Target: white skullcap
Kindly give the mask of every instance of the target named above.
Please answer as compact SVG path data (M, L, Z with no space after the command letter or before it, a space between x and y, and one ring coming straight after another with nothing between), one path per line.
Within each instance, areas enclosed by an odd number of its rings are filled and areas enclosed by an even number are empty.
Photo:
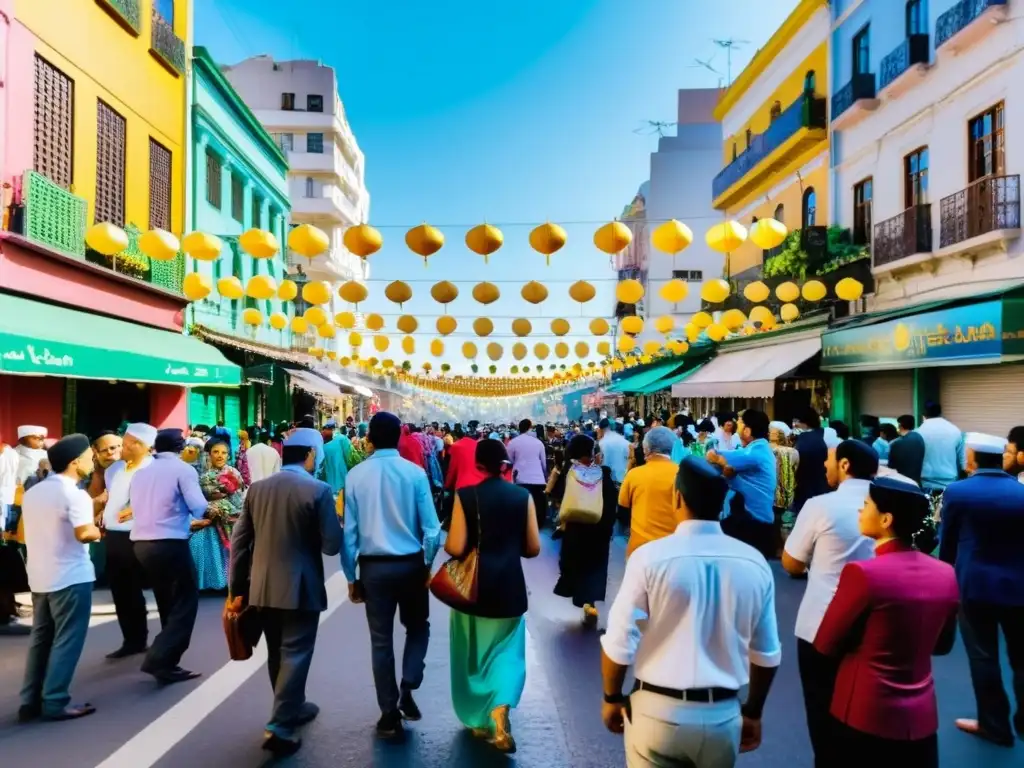
M843 441L838 435L835 429L827 426L823 431L824 441L828 449L833 449L838 447Z
M644 419L637 419L636 424L640 427L644 427L645 423Z
M791 429L785 422L779 421L772 421L769 426L771 430L776 430L780 432L787 437L791 434Z
M23 425L18 427L17 432L19 440L20 439L31 436L40 436L44 438L47 436L48 432L45 427L34 425Z
M127 427L125 434L131 436L150 448L154 445L158 430L153 426L146 423L133 423Z
M1004 451L1007 444L1006 439L982 433L972 432L965 435L965 442L967 447L973 450L977 453L990 454L997 454L1001 455Z

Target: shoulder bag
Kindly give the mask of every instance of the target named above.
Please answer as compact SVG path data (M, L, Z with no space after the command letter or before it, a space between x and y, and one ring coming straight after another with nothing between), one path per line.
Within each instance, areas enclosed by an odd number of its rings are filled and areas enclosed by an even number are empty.
M585 467L575 464L567 473L565 481L565 491L560 510L560 521L587 524L596 524L602 519L604 499L603 492L603 470L599 467Z
M472 614L476 604L478 595L478 578L480 535L481 531L480 520L480 505L478 493L474 487L474 493L477 515L477 540L474 548L459 558L454 557L445 562L431 580L430 591L439 600L450 608L465 613Z

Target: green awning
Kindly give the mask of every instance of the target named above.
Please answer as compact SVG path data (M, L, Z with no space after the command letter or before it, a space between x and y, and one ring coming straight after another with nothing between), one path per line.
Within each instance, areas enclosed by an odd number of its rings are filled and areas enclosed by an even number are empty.
M133 323L4 294L0 294L0 373L24 375L41 375L89 379L103 379L189 386L238 386L241 381L241 369L229 361L214 347L188 336Z
M606 391L610 393L637 394L639 390L660 379L675 372L686 365L686 362L678 358L674 358L669 360L651 364L641 371L627 375L611 384Z
M693 374L703 366L700 364L687 369L673 371L661 377L637 391L635 394L642 395L649 395L663 390L671 386L676 383L683 381Z

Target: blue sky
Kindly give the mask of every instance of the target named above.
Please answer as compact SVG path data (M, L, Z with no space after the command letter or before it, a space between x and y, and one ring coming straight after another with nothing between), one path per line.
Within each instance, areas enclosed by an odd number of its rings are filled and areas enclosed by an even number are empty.
M509 317L531 317L537 341L552 342L545 317L577 318L568 341L589 340L580 309L565 296L569 282L578 279L595 280L599 296L582 310L586 319L611 312L614 280L607 257L594 248L591 235L600 223L618 216L646 178L658 137L633 133L646 120L674 121L677 88L717 86L719 77L693 64L714 54L712 65L724 73L727 61L712 39L731 38L751 41L733 55L733 77L796 5L796 0L527 0L488 3L472 0L357 2L349 0L196 0L195 39L223 63L234 63L253 54L319 59L337 70L341 98L366 159L366 178L371 197L371 222L383 232L386 246L372 258L371 297L363 311L398 312L382 296L386 280L409 279L417 294L406 310L421 317L416 363L425 360L438 308L427 296L431 281L456 280L463 294L451 308L461 327L447 342L448 363L461 363L460 344L471 337L470 322L479 315L496 318L493 340L505 345L502 371L511 366ZM404 247L404 231L424 220L442 228L448 242L427 267ZM570 241L548 266L526 243L531 227L547 219L564 224ZM502 227L506 245L485 264L463 244L466 229L485 220ZM537 309L520 300L519 286L530 279L550 282L551 298ZM473 282L490 279L502 288L502 300L484 309L469 297ZM710 224L678 212L675 217L690 223L698 237Z

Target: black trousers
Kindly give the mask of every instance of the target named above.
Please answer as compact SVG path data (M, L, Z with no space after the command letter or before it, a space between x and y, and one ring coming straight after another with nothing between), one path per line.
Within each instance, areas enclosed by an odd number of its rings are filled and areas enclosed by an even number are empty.
M738 514L735 511L727 517L721 523L723 531L728 535L750 545L756 549L767 559L777 557L777 546L778 540L774 523L761 522L755 519L745 512Z
M154 640L141 667L144 672L155 674L172 670L178 667L182 656L189 646L198 610L198 588L192 559L187 539L171 540L134 541L134 552L145 572L148 582L152 585L161 621L161 631Z
M548 501L545 491L546 485L524 484L519 485L529 492L534 502L539 531L543 529L548 521Z
M968 657L972 683L976 699L979 726L995 740L1010 744L1014 742L1013 729L1024 739L1024 607L999 605L965 599L961 605L959 620L961 632ZM1012 673L1012 686L1016 702L1016 711L1011 730L1011 706L1003 685L999 653L999 630L1004 634L1007 655Z
M129 532L119 531L106 531L106 571L119 625L122 632L124 645L133 648L145 648L148 638L148 627L146 601L143 593L144 575L143 569L136 556Z
M916 741L886 739L856 730L833 719L832 730L835 740L836 753L834 759L830 764L833 768L862 768L873 766L880 768L884 766L901 766L905 768L939 768L939 758L937 734Z
M803 692L809 736L815 756L815 768L832 768L836 767L835 738L835 720L829 715L839 664L838 660L823 655L816 651L812 644L802 639L797 639L798 666Z
M274 703L268 729L285 736L300 718L306 699L306 684L315 646L320 615L317 611L288 610L261 608L259 614L264 636L267 644L268 658L267 664L271 685L274 692Z

